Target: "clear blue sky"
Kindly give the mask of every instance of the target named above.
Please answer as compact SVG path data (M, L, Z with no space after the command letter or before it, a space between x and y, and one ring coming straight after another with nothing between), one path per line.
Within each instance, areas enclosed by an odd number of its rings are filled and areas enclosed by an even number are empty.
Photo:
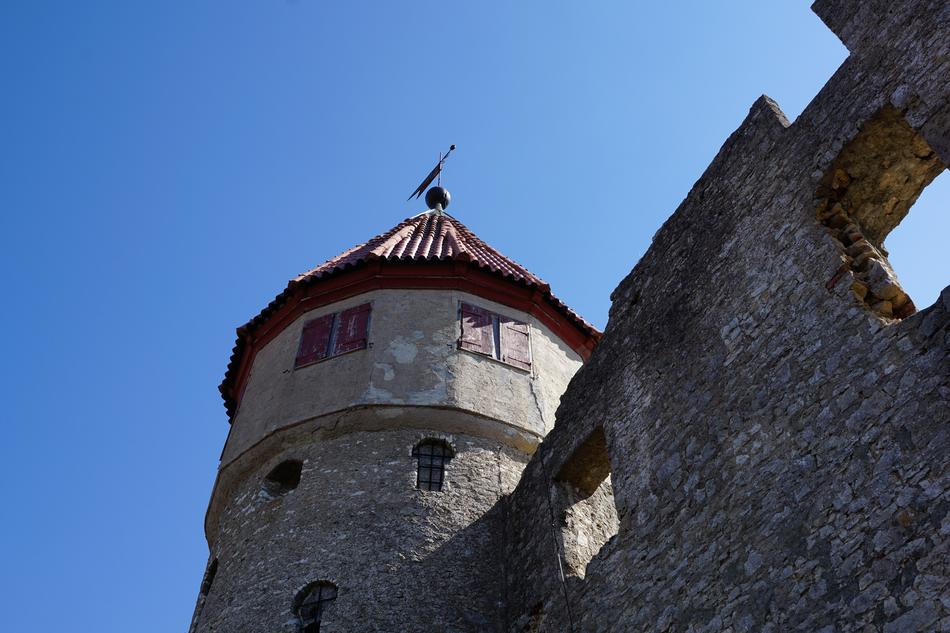
M599 326L605 325L608 296L761 93L774 97L790 118L796 117L847 55L844 48L802 2L337 2L297 0L135 2L7 0L0 7L0 183L4 350L0 590L6 632L63 628L84 633L186 631L207 553L201 522L228 424L216 389L233 345L234 329L270 301L290 277L422 209L405 198L449 143L459 144L444 178L455 199L450 211L489 242L549 281L560 296ZM888 242L896 268L920 306L929 305L947 281L945 265L924 259L947 233L950 184L944 174Z

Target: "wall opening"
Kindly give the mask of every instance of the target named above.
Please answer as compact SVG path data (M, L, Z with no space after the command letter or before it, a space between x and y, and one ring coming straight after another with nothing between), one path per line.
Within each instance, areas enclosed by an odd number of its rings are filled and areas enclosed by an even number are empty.
M274 498L284 495L295 489L299 485L302 469L302 461L298 460L287 460L277 465L266 477L262 489L262 495L267 497Z
M336 585L327 581L318 581L309 584L296 595L293 604L293 611L298 620L298 633L319 633L321 625L337 597L338 591Z
M923 308L936 302L941 292L950 281L946 276L947 265L943 264L941 255L946 247L946 236L950 231L950 171L944 170L923 191L915 203L912 211L887 237L888 258L894 269L899 271L901 284L919 308Z
M559 538L565 575L581 578L585 576L588 563L619 530L619 518L615 503L610 473L611 469L605 434L602 428L598 426L563 465L555 477L554 484L554 495L561 510Z
M204 575L200 588L200 596L206 596L209 594L211 588L218 569L218 561L215 557L208 566Z
M840 244L843 261L842 267L829 283L830 289L848 269L853 274L852 291L856 298L881 317L900 320L916 312L916 306L899 282L889 261L884 242L888 234L901 222L921 193L946 167L928 144L906 121L900 111L887 105L863 125L854 139L844 147L822 179L816 193L818 219Z
M218 568L218 561L216 557L209 561L201 582L198 598L189 629L189 633L193 633L196 629L200 621L201 615L214 581Z

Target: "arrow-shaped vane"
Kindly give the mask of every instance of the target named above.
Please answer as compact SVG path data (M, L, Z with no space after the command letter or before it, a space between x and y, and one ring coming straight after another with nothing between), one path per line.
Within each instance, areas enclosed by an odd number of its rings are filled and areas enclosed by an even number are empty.
M407 200L420 197L436 177L440 175L445 161L448 158L452 151L456 149L456 145L452 144L445 155L440 154L440 158L437 164L417 188L413 192Z

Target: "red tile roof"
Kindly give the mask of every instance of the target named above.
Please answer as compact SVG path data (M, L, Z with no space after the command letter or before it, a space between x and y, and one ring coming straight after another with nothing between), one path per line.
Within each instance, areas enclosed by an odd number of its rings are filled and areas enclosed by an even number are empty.
M295 278L293 283L338 272L363 261L381 259L394 261L447 260L471 261L477 265L507 277L549 290L546 283L523 267L486 244L458 220L444 213L427 212L405 220L390 230L369 240L365 243L354 247Z
M548 284L525 268L488 245L454 217L433 211L429 211L405 220L386 232L348 250L289 281L287 288L253 319L238 329L238 336L224 380L220 387L229 415L233 415L236 404L235 384L239 367L250 335L283 305L298 287L331 277L358 266L376 260L405 262L463 261L524 286L537 288L567 319L588 336L596 340L602 333L553 295Z

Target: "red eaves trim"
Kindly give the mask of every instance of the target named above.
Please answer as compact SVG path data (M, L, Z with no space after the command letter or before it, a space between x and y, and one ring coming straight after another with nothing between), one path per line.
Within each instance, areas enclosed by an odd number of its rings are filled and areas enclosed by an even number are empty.
M257 352L302 314L316 308L377 289L452 289L466 292L532 315L547 327L586 361L602 334L587 323L579 319L562 304L553 302L549 293L536 286L519 283L465 261L454 260L405 262L376 259L352 267L338 274L292 285L261 315L264 319L255 319L238 329L238 338L226 376L220 387L230 419L234 416L246 386L247 378Z

